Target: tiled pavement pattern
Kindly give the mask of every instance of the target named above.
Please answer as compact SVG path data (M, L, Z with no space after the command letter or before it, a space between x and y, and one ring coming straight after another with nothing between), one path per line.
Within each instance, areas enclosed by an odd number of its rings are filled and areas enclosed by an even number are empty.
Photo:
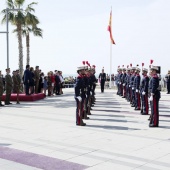
M170 96L163 92L160 104L160 128L148 128L148 116L144 116L140 115L139 111L134 111L125 100L116 95L116 91L108 89L104 93L100 93L98 88L96 94L97 101L89 120L85 121L88 125L85 127L77 127L75 124L75 102L73 96L73 89L64 89L64 96L56 96L32 103L22 103L19 105L14 104L0 109L0 170L35 170L44 169L48 170L69 169L82 170L80 169L97 170L129 170L133 169L138 170L170 170Z

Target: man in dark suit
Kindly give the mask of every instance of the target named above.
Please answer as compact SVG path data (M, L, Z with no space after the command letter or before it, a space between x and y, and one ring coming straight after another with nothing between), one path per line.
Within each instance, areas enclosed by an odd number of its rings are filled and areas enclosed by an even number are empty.
M104 90L104 87L106 79L106 73L104 73L104 67L102 70L102 73L99 74L99 78L101 87L101 91L103 94Z
M165 76L167 84L167 94L170 94L170 70L169 70L167 75Z
M56 95L60 95L60 87L61 83L59 75L59 72L57 71L55 76L56 90Z
M26 70L24 72L24 79L25 91L26 95L31 95L29 93L29 89L31 78L30 65L26 65Z

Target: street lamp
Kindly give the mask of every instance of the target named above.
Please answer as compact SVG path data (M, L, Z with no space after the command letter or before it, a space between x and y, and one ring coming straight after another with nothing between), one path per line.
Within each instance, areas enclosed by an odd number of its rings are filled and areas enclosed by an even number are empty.
M9 23L9 19L8 15L9 11L19 11L24 9L12 9L6 8L6 31L0 32L1 33L6 33L7 47L7 68L9 68L9 25L8 27Z

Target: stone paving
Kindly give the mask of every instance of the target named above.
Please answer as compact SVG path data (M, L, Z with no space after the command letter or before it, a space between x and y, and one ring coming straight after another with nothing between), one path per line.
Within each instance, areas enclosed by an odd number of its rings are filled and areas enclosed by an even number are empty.
M170 96L163 92L160 103L160 124L159 128L149 128L148 116L144 115L140 115L139 111L135 111L128 102L116 95L116 91L108 89L104 93L100 93L99 89L97 89L96 96L97 100L95 106L91 112L90 120L86 120L87 126L81 127L75 125L75 102L73 96L73 89L64 89L64 95L60 96L49 97L43 100L35 102L22 103L19 105L14 104L6 107L0 108L0 170L56 170L60 169L77 170L85 169L92 170L164 170L170 170Z

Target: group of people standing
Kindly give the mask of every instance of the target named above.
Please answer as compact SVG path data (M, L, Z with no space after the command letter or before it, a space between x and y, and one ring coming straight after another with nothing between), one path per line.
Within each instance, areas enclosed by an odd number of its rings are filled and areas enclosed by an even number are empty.
M44 93L46 96L46 92L48 92L48 96L53 96L54 94L58 95L63 94L62 90L64 81L62 74L62 71L59 71L55 70L54 72L50 71L46 74L48 75L46 77L43 72L39 69L39 66L36 66L35 69L29 65L28 66L27 64L26 69L24 72L23 79L25 90L25 94L28 95L40 93Z
M142 68L142 79L140 74L141 70L141 69L137 67L125 68L118 68L118 73L116 77L116 81L118 92L117 90L117 95L119 95L126 99L131 105L131 107L134 107L134 110L138 110L140 111L142 115L148 115L149 113L149 104L150 102L151 113L149 119L149 127L158 127L159 125L159 100L161 96L160 95L159 82L159 78L157 74L159 68L156 66L151 65L149 71L145 68ZM148 71L149 72L149 76L148 73Z
M7 68L6 71L6 75L3 81L1 70L0 73L0 108L1 106L12 104L10 101L11 93L13 93L17 94L18 97L20 91L21 79L19 74L19 70L15 70L14 69L13 74L11 77L10 73L10 71L11 73L10 68ZM2 104L2 96L4 92L5 90L6 92L6 96L4 104ZM17 96L17 103L19 103L19 99Z
M84 126L87 124L83 122L83 119L88 119L90 118L86 115L91 115L90 109L91 110L92 108L90 107L94 106L96 100L95 96L95 92L96 84L97 80L95 76L95 67L93 64L92 68L88 62L87 64L88 66L83 65L83 66L77 68L77 71L78 75L76 79L75 88L75 93L74 97L76 102L76 125L80 126Z

